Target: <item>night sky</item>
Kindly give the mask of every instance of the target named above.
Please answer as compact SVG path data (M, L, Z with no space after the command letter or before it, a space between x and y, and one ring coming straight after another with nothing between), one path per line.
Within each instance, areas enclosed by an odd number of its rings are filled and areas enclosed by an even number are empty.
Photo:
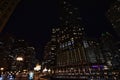
M58 12L58 5L57 1L59 0L22 0L22 2L20 2L13 14L10 18L6 26L3 30L3 33L10 33L14 35L19 38L24 39L27 41L32 42L37 49L37 50L41 50L37 53L39 53L39 57L41 58L43 52L43 48L47 41L49 41L51 32L51 28L57 24L58 22L58 17L59 19ZM74 6L79 8L79 12L85 24L85 28L88 35L88 36L93 37L95 37L101 34L101 32L110 31L111 33L115 33L113 31L110 23L105 16L106 16L106 12L109 7L109 5L111 1L109 0L74 0L72 1L70 0Z

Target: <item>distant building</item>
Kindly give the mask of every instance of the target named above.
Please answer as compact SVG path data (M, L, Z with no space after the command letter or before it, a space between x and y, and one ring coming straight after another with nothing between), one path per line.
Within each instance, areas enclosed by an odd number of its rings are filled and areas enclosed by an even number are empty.
M81 64L81 68L82 70L82 65L86 65L87 63L86 55L85 52L82 41L83 40L85 35L84 28L84 23L83 25L80 15L79 17L78 9L73 7L70 2L69 0L69 2L66 0L59 0L60 21L60 25L59 23L58 28L54 29L55 35L56 33L57 44L58 48L57 46L56 57L56 70L55 70L57 74L60 71L67 71L69 72L71 68L76 68L77 71L80 66Z
M4 68L4 70L9 70L11 68L11 64L14 59L12 52L12 46L14 42L14 40L13 36L9 35L0 35L0 66Z
M99 43L96 42L96 41L89 39L86 38L85 30L84 27L84 23L83 25L81 17L79 17L78 9L73 7L72 6L70 3L65 0L61 0L59 1L60 9L60 13L61 15L60 20L60 24L56 27L52 29L51 41L49 42L48 43L46 47L45 45L45 55L46 61L44 62L48 63L50 69L50 65L52 61L52 55L55 58L54 63L55 61L54 69L56 74L60 72L69 71L67 72L72 73L71 70L71 68L75 69L78 73L80 69L80 71L84 72L84 70L88 71L91 66L94 65L100 65L104 63L105 61L102 54ZM51 51L53 50L54 52ZM54 48L53 46L54 44Z
M16 71L25 69L29 70L33 69L37 62L37 59L35 57L35 48L29 44L25 41L23 40L19 40L14 37L14 36L8 34L6 35L0 35L0 56L1 54L0 59L0 66L6 68L3 70L12 71ZM23 60L21 62L17 61L18 56L19 57L22 57Z
M37 59L34 57L36 56L35 52L35 48L26 42L26 41L19 39L20 40L15 40L14 44L13 45L13 50L12 51L14 55L15 61L14 60L12 66L13 66L12 70L15 70L13 69L18 70L24 70L22 69L29 70L33 70L35 66L37 63ZM22 57L23 59L21 62L16 60L18 57ZM21 68L18 66L22 65L22 67Z
M55 60L56 62L55 58L56 60L55 55L54 49L51 45L53 44L49 43L45 46L44 51L44 55L45 53L44 58L44 66L42 67L46 68L44 67L49 68L53 68L54 64L55 66Z
M111 23L113 27L113 28L119 37L120 39L120 0L114 0L111 4L109 10L108 8L107 16Z
M112 59L111 61L111 56L108 57L106 52L103 51L107 49L108 53L113 50L112 42L111 36L108 36L109 35L108 33L106 34L108 35L101 38L100 43L98 39L89 38L86 36L84 22L83 24L82 19L83 18L79 17L78 9L71 6L70 1L64 0L58 0L59 2L60 12L59 12L61 17L60 18L60 24L53 28L52 31L51 39L47 44L45 47L45 55L44 59L46 60L43 62L48 64L46 65L48 68L52 68L54 72L52 77L58 78L58 79L62 78L71 79L69 78L80 79L100 79L101 75L104 79L108 79L110 67L109 69L108 66L112 64L113 60ZM54 62L54 67L51 67L51 63ZM102 76L105 74L106 74L106 76ZM53 56L54 58L51 57ZM52 51L53 49L53 53ZM113 54L112 52L111 54ZM110 59L108 59L109 57Z
M101 43L101 47L102 51L106 64L107 65L112 68L115 69L116 69L116 66L120 65L119 63L120 61L118 58L120 58L119 49L119 45L120 45L118 41L116 41L112 35L110 33L106 32L107 33L103 33L100 40L101 41L100 45Z
M87 62L90 64L92 65L90 66L98 64L99 65L103 65L105 62L105 60L101 50L100 44L98 40L99 39L88 38L85 40L83 40L83 44L85 49L85 51L87 58Z
M5 26L11 15L18 4L21 0L0 0L0 33Z
M81 64L81 63L86 64L86 56L84 50L84 46L83 48L82 42L83 32L81 32L85 29L84 28L80 28L79 24L78 26L65 26L65 28L62 27L64 26L61 26L62 28L61 27L59 31L56 31L58 38L57 36L58 46L59 46L57 52L57 66L65 66Z

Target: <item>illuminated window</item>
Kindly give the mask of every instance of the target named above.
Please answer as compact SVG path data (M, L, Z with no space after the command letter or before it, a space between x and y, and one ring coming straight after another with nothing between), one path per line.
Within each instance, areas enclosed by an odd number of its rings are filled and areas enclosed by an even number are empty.
M81 29L84 30L84 28Z
M74 12L69 12L69 14L72 14Z
M70 43L72 42L68 41L68 46L72 44Z
M71 41L74 41L74 38L71 38Z
M79 28L79 31L81 31L81 28Z
M72 41L72 44L74 44L74 41Z
M119 10L117 11L120 11L120 7L116 8Z
M52 47L51 50L54 50L54 47Z
M64 4L66 4L66 1L64 1Z
M83 44L85 48L89 47L89 46L87 42L88 41L83 41Z
M73 33L75 35L78 33Z
M66 41L65 46L67 46L67 42Z
M55 29L52 29L52 33L55 33Z

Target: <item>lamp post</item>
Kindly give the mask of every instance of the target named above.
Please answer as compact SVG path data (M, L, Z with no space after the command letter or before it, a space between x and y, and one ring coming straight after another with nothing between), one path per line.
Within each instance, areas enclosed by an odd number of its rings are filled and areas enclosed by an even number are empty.
M37 64L34 68L35 73L34 78L36 80L40 79L39 78L40 72L39 72L41 69L41 65Z
M41 70L41 65L37 64L35 68L34 66L34 70L37 71Z
M2 67L0 68L1 74L2 74L4 70L4 68Z
M22 65L21 61L22 62L23 61L23 57L19 56L16 58L16 60L18 64L18 70L21 71Z

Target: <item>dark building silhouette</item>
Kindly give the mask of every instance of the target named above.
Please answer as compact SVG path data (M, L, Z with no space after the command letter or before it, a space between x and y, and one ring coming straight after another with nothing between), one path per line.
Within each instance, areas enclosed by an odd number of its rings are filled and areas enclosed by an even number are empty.
M118 70L120 68L117 68L120 64L119 65L120 61L118 58L120 58L119 49L120 48L119 45L120 44L119 41L116 40L113 35L107 32L105 33L103 33L100 40L101 41L100 44L102 45L100 45L104 58L106 63L104 63L112 69L114 69Z
M1 32L3 28L4 28L6 24L9 19L9 18L13 12L17 5L21 0L0 0L0 32Z
M120 1L118 0L113 0L113 2L111 4L109 10L108 8L107 16L111 23L113 27L113 28L119 37L120 39Z
M82 19L80 16L78 12L78 9L73 7L71 4L71 0L70 1L64 0L59 0L59 6L60 20L59 24L56 27L52 28L52 32L51 39L45 47L45 54L46 52L44 63L46 63L48 64L44 66L52 69L53 76L51 77L61 79L59 78L72 79L95 79L113 79L118 77L119 72L114 72L117 76L115 78L113 73L113 64L115 60L111 59L111 56L107 56L109 53L110 55L114 54L113 52L117 49L114 44L111 44L114 42L110 34L108 33L107 33L100 38L100 40L95 38L90 38L86 35L84 23L83 24ZM51 63L54 62L54 66L51 66ZM111 74L111 77L109 77L109 74ZM54 58L52 57L53 55L54 57ZM54 48L53 46L54 44ZM53 53L52 51L53 49ZM108 52L105 52L106 51Z
M26 41L19 39L16 38L12 35L7 34L5 35L0 35L0 66L4 68L5 71L19 71L19 70L21 71L25 69L26 70L33 70L33 69L37 62L37 59L35 57L35 48L31 45L26 42ZM19 57L21 57L24 59L20 61L16 59Z
M107 16L110 21L112 25L114 30L116 33L118 37L118 40L117 41L113 41L115 42L110 44L115 45L110 47L112 48L107 47L112 50L112 54L113 60L112 58L112 63L115 69L117 69L117 68L120 64L119 65L120 61L118 58L120 58L119 50L120 48L120 40L119 42L120 38L120 0L113 0L111 3L109 10L108 8Z

